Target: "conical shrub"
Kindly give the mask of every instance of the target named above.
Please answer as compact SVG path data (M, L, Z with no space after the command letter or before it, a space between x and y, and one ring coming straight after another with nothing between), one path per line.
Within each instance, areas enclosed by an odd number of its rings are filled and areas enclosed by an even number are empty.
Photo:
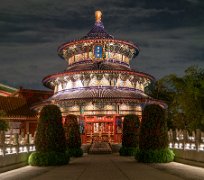
M70 156L79 157L83 155L83 152L81 148L81 137L79 129L79 125L77 121L77 117L74 115L67 115L65 121L64 125L66 141L67 150L70 155Z
M29 158L29 164L39 166L59 165L63 164L67 164L69 161L69 156L66 155L66 142L65 135L62 123L62 118L61 113L58 107L54 105L48 105L44 107L43 108L40 113L40 118L38 123L35 141L36 152L32 154Z
M132 155L133 155L136 150L137 150L138 144L138 137L140 122L138 116L133 114L129 114L131 115L126 115L124 118L123 125L122 142L122 146L119 152L121 153L119 154L125 156Z
M141 126L139 140L139 150L137 154L136 155L136 159L138 159L138 161L145 162L158 162L162 163L163 162L169 162L173 160L174 156L173 152L172 151L168 149L168 136L167 123L165 115L165 110L158 105L148 105L144 108L143 112Z

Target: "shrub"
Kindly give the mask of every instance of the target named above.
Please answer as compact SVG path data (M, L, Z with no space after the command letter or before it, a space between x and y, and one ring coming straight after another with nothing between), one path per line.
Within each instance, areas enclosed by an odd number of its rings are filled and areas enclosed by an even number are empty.
M132 114L133 115L126 115L124 118L123 127L122 142L122 146L119 152L121 156L122 155L132 155L133 152L131 151L134 149L138 146L138 130L140 123L139 119L136 115Z
M54 105L47 105L41 110L40 117L37 129L35 140L36 152L32 153L29 158L29 164L35 166L44 166L59 165L68 164L69 160L69 158L65 152L66 150L66 143L64 131L62 124L62 118L61 113L58 107Z
M135 160L136 158L139 162L150 163L166 163L171 162L174 158L175 155L174 155L173 151L167 148L166 149L154 150L140 150L136 151L135 156Z
M6 123L8 122L2 119L0 119L0 131L7 131L9 127L8 123Z
M149 105L144 108L142 118L139 140L139 151L135 157L138 161L143 162L168 162L173 161L174 155L173 157L173 152L168 149L168 141L167 126L167 122L165 116L165 110L158 105Z
M69 155L65 154L67 153L55 152L33 152L29 157L28 162L30 165L35 166L48 166L63 165L68 164L69 160Z
M120 155L123 156L133 156L137 153L138 149L138 147L121 147L119 151Z
M59 152L65 152L66 150L66 143L64 131L62 124L62 118L61 113L58 107L54 105L46 105L42 110L40 114L40 117L37 129L35 140L36 151L43 152L52 152L50 151Z
M74 115L68 115L65 120L64 128L65 130L66 143L67 147L67 152L71 155L69 156L79 157L83 155L83 152L81 148L81 138L79 128L80 130L79 125L77 121L77 117Z
M2 118L7 116L6 115L6 114L4 110L0 110L0 131L7 131L9 129L9 125L7 121Z
M80 148L68 148L66 152L70 157L79 157L83 156L83 150Z
M140 133L140 137L139 146L141 150L147 150L152 149L150 150L160 149L164 149L168 147L168 139L167 128L167 124L165 116L165 111L158 105L149 105L145 107L143 112L141 126Z

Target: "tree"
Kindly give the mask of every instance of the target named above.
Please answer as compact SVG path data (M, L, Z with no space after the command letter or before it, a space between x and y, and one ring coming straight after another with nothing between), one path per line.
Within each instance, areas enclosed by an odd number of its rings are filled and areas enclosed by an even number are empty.
M79 157L83 155L83 152L81 148L81 138L79 129L80 129L79 125L77 121L77 117L74 115L67 115L65 121L64 126L66 139L67 151L69 152L70 156Z
M1 110L0 111L0 131L7 131L9 127L9 125L7 121L2 118L6 117L6 115L5 111Z
M173 152L168 149L168 141L167 126L167 122L165 116L165 110L158 105L157 105L151 104L153 105L147 105L143 110L141 126L139 140L139 150L135 156L138 161L143 162L169 162L173 160Z
M173 74L166 76L158 81L158 82L162 88L157 88L151 93L154 94L158 89L158 99L166 100L164 101L169 105L168 111L168 117L169 127L172 128L186 129L192 131L198 128L204 131L204 93L203 95L204 89L204 69L199 68L195 66L191 66L185 70L185 74L183 77L179 77ZM163 99L164 96L167 99Z
M139 119L137 115L132 114L130 115L126 115L124 118L123 126L122 141L122 146L119 152L120 152L120 155L133 155L134 152L138 146L138 135L140 123Z
M41 166L58 165L67 164L69 161L69 157L65 154L66 148L66 143L64 131L62 124L62 118L61 113L58 107L54 105L48 105L44 107L43 108L40 113L40 117L38 125L36 134L35 141L36 152L31 154L29 158L29 164L34 165Z

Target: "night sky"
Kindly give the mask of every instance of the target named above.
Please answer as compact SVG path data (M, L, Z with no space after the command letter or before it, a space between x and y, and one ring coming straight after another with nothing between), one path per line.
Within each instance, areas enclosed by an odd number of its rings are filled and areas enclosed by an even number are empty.
M57 54L57 48L63 43L71 40L78 39L85 35L92 27L95 21L94 12L99 9L103 12L102 20L106 31L117 39L128 40L135 42L140 47L140 55L130 63L134 69L153 75L158 79L173 72L180 76L184 74L184 70L191 65L195 65L204 68L204 0L107 0L86 0L88 1L70 0L1 0L0 9L0 82L15 87L23 86L24 88L43 89L41 81L44 77L50 74L63 71L66 67L66 63Z

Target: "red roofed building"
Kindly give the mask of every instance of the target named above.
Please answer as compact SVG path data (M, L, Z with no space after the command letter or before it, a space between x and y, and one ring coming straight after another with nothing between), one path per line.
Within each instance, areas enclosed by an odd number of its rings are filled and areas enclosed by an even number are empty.
M0 89L4 89L1 91L4 91L3 96L0 95L0 110L5 112L6 113L6 117L1 117L1 119L6 119L9 123L10 128L9 133L19 133L17 134L24 133L31 133L33 136L37 126L38 114L30 107L32 106L36 103L38 103L48 98L53 95L53 91L46 91L38 90L24 89L22 88L18 89L12 88L8 86L4 85L1 84Z

